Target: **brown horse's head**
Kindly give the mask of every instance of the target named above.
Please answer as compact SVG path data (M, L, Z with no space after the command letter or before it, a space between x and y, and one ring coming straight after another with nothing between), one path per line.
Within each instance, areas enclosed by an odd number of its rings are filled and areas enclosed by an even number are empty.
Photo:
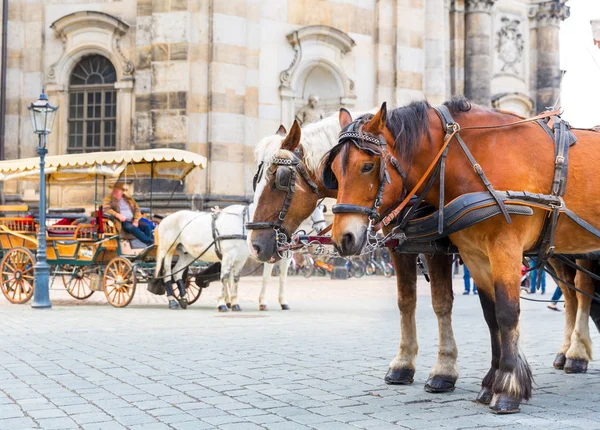
M394 140L390 131L386 125L387 110L385 102L374 116L366 116L353 123L350 116L340 112L340 124L343 130L341 135L352 128L362 137L340 143L336 150L332 152L324 168L324 182L328 174L332 176L330 182L337 182L338 191L337 204L334 208L334 223L332 231L332 239L341 255L359 254L365 243L369 222L376 222L380 213L380 206L390 207L401 195L403 187L402 178L397 170L389 165L389 152L393 150ZM374 141L385 139L387 150Z
M277 243L276 230L290 238L304 219L308 218L317 205L318 195L314 184L308 175L303 160L303 150L300 144L301 132L299 124L295 121L290 131L287 135L284 127L280 126L276 136L270 137L271 142L263 142L267 146L271 146L271 151L266 150L264 155L259 157L259 166L254 181L254 199L255 209L253 221L250 225L253 229L248 238L250 249L253 256L263 262L274 262L280 259L277 249Z

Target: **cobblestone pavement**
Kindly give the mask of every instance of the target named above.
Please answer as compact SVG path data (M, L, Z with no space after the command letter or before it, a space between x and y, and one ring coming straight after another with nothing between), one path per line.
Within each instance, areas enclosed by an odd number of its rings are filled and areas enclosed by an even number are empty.
M428 285L420 279L418 314L420 352L413 386L386 386L382 379L398 347L398 319L394 279L364 278L358 280L332 281L321 278L292 278L287 293L292 311L280 311L276 305L276 280L269 292L271 311L259 313L256 301L260 285L259 278L245 278L241 287L243 313L218 314L215 309L216 284L208 288L198 302L186 311L168 311L163 298L154 298L141 286L133 304L123 310L110 307L99 292L86 303L77 303L63 292L53 291L53 310L33 310L29 305L17 306L0 299L0 429L36 428L133 429L298 429L476 428L496 427L519 428L600 428L600 364L592 362L586 375L566 375L550 366L561 340L564 317L540 303L522 302L522 342L536 379L534 397L517 415L497 416L472 401L490 361L489 340L477 297L456 294L454 324L459 350L460 380L454 393L433 395L422 389L437 352L437 325L428 295ZM594 331L592 336L598 356L600 336ZM460 294L460 279L455 279L456 292Z

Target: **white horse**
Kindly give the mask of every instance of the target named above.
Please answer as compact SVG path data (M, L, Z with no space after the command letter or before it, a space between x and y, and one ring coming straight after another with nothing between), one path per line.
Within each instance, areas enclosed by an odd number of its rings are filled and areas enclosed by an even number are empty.
M211 212L198 212L185 210L174 213L164 218L157 228L157 263L155 273L156 278L163 276L170 309L176 309L180 306L185 309L187 305L186 291L182 277L186 267L196 260L207 262L221 262L221 276L222 288L218 298L218 311L226 312L228 303L233 311L240 311L241 307L238 303L238 287L241 271L249 255L249 251L245 238L245 224L251 217L249 206L241 205L232 205L224 209ZM173 281L175 281L180 293L179 304L175 299L172 288ZM171 270L173 257L177 253L179 259ZM219 236L226 239L219 241Z
M262 311L267 310L267 305L265 297L267 286L275 265L279 265L279 294L278 298L282 310L289 310L290 308L285 297L285 286L287 281L288 271L291 261L289 258L283 258L275 263L264 263L262 286L259 297L259 309ZM310 219L312 223L312 229L309 233L314 232L319 233L326 227L326 223L324 215L325 207L322 203L312 213ZM251 244L248 244L248 249L250 249Z

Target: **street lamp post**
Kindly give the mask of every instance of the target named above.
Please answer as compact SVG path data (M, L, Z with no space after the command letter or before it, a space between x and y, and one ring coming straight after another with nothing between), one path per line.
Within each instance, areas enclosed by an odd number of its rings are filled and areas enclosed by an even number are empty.
M40 157L40 184L39 221L38 244L36 258L36 262L34 266L34 291L32 308L49 308L52 306L50 301L49 290L49 266L46 260L46 192L45 163L45 155L47 154L46 141L47 135L51 132L55 114L58 108L50 104L48 98L43 89L38 100L32 103L28 108L31 118L34 131L38 136L38 145L37 152Z

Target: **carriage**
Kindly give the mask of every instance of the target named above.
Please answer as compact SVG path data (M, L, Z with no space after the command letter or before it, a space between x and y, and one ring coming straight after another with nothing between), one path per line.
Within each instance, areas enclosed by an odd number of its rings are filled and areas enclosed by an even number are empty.
M156 250L136 243L136 238L124 232L118 232L111 218L103 213L99 205L99 191L105 192L106 185L125 180L149 180L150 203L152 199L153 186L156 179L183 181L193 170L206 168L206 158L196 153L173 149L149 149L151 150L104 152L46 157L46 173L48 185L64 183L89 184L94 190L94 210L88 216L83 208L47 208L46 236L47 246L47 261L51 268L51 288L60 280L69 294L76 299L86 299L97 291L103 291L109 303L115 307L125 307L132 301L138 283L153 281L156 262ZM28 207L23 205L2 205L0 209L0 289L9 302L19 304L26 303L33 296L35 254L37 249L39 221L36 214L28 213ZM39 178L39 158L0 161L0 182ZM185 276L189 304L198 299L207 282L193 276ZM188 275L198 274L207 264L196 261L189 269ZM160 216L153 213L151 207L141 209L144 214L159 220Z

